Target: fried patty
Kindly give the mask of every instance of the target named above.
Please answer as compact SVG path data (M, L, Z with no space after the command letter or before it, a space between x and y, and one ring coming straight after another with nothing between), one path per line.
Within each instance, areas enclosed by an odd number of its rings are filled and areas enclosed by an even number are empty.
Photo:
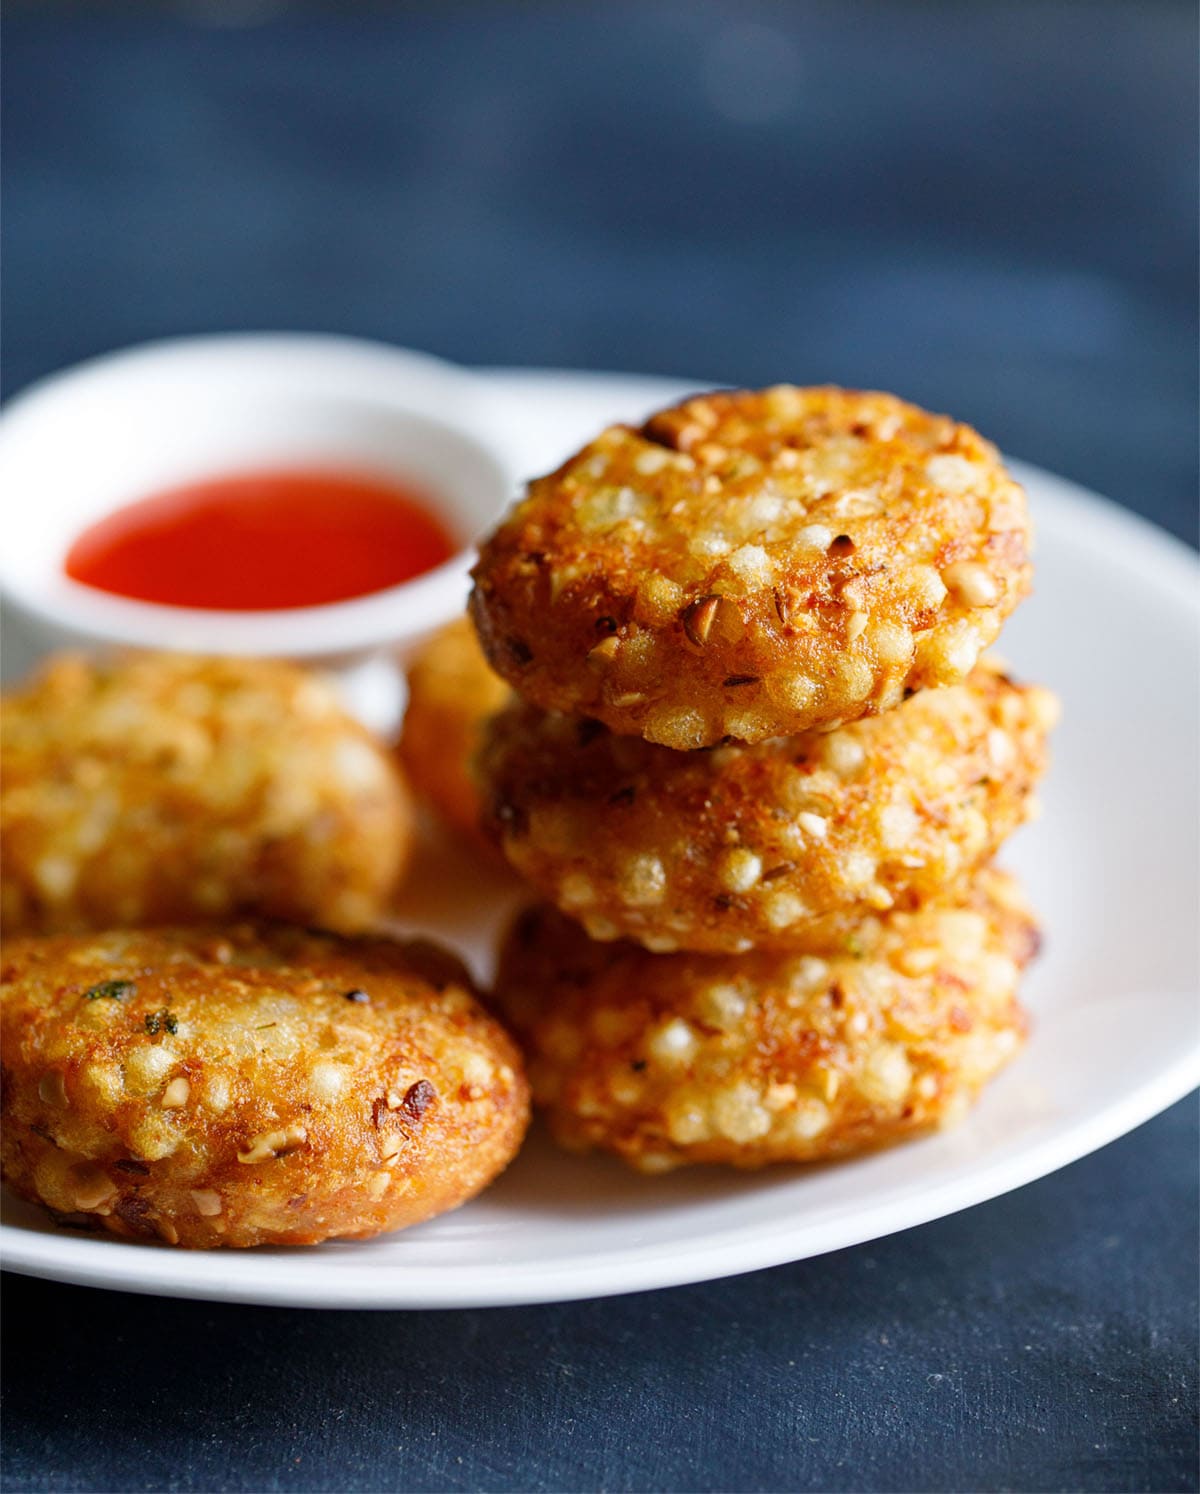
M252 912L348 930L366 927L382 912L410 852L411 803L399 770L386 752L342 709L331 687L318 677L286 664L257 660L142 655L107 662L63 655L3 701L0 752L0 904L6 932L51 931L216 918Z
M496 998L526 1049L534 1095L559 1142L573 1150L609 1150L643 1172L661 1172L689 1162L717 1162L743 1167L832 1158L890 1143L959 1118L984 1083L1014 1055L1025 1037L1026 1019L1016 994L1021 969L1037 948L1035 920L1010 877L986 869L969 894L864 922L858 953L823 956L757 952L740 956L654 955L632 944L593 943L574 923L546 905L519 916L502 951Z
M399 749L400 759L418 796L426 800L450 827L470 839L481 841L482 801L474 765L485 721L511 697L507 686L488 665L469 620L464 616L439 631L416 658L408 672L409 698Z
M639 429L614 426L530 490L482 547L470 607L490 663L525 698L543 708L594 717L617 733L637 735L675 749L705 747L727 737L751 742L857 719L895 706L909 689L962 682L1030 586L1030 533L1024 493L1006 472L995 449L968 427L885 394L782 386L761 391L703 395L654 416Z
M528 1122L528 1094L517 1049L498 1023L480 1007L462 964L433 945L319 935L283 925L242 925L19 938L7 942L0 985L0 1057L3 1067L1 1156L4 1177L15 1192L77 1222L190 1247L302 1244L398 1229L456 1207L484 1188L515 1155Z
M896 710L831 731L683 754L516 702L492 720L480 768L489 788L489 821L509 860L540 893L582 923L593 939L631 938L651 949L735 953L751 948L818 949L852 936L857 922L870 911L908 907L961 886L1032 812L1032 789L1045 768L1047 731L1055 716L1056 700L1045 690L1017 685L991 662L979 665L964 685L917 693Z

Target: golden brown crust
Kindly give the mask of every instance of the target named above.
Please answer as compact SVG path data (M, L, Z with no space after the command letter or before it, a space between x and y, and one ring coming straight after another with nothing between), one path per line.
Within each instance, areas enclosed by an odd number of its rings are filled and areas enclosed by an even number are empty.
M18 1194L123 1236L157 1238L190 1247L304 1244L401 1228L457 1206L486 1186L516 1154L528 1120L528 1093L517 1052L507 1033L479 1006L462 964L435 946L378 939L343 940L277 924L11 939L5 948L0 1003L3 1097L3 1177Z
M450 827L474 841L491 846L481 830L482 801L474 764L487 718L507 702L512 692L488 665L469 620L464 616L439 631L420 653L408 672L409 697L398 756L417 794L427 800Z
M820 949L851 935L862 916L892 907L911 908L921 899L959 888L1030 814L1032 789L1045 768L1046 734L1056 707L1048 691L1016 685L992 663L979 665L965 685L917 693L894 711L828 732L684 754L517 703L493 719L480 767L490 786L490 823L510 862L541 894L581 922L594 939L632 938L659 952L681 949L733 953L751 948Z
M552 908L537 907L518 918L502 950L496 999L526 1048L535 1103L544 1108L557 1140L573 1149L603 1148L648 1173L698 1161L756 1167L773 1162L822 1160L887 1144L958 1118L984 1083L1016 1053L1027 1021L1016 997L1020 970L1037 948L1036 924L1011 879L988 869L963 899L865 921L860 957L754 953L737 957L651 954L631 944L599 945Z
M286 664L257 660L143 655L107 662L62 655L4 700L0 784L0 883L6 932L62 930L213 918L255 912L348 930L369 926L383 910L410 851L412 806L397 767L359 724L348 717L324 680Z
M906 689L960 682L1030 586L1029 529L1023 492L1005 471L994 448L967 427L884 394L784 386L763 391L703 395L653 417L639 430L615 426L531 489L482 547L470 606L489 661L524 697L543 708L596 717L612 729L681 750L710 745L725 737L752 742L855 719L895 706Z

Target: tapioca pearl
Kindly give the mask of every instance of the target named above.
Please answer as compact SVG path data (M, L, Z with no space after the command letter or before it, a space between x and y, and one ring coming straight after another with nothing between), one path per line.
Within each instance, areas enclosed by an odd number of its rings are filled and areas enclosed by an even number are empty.
M958 562L941 571L941 578L951 594L967 606L974 608L985 608L994 606L1000 597L1000 588L996 580L984 566L971 562Z
M941 453L929 458L925 466L925 472L930 482L943 491L950 494L964 493L979 483L981 475L979 468L963 456L952 453Z
M676 1017L667 1021L650 1034L646 1046L647 1055L660 1066L675 1067L686 1065L696 1056L700 1045L696 1032L684 1019Z
M667 1133L672 1142L681 1146L693 1145L711 1139L712 1129L706 1107L695 1099L683 1098L672 1101L668 1106L665 1115Z
M920 823L916 812L910 803L895 801L883 807L879 812L878 821L881 841L888 850L903 850L909 847L918 834Z
M877 623L868 631L867 640L878 661L886 665L899 666L909 662L916 647L910 630L900 624L886 623Z
M772 1136L784 1140L804 1142L813 1140L827 1130L832 1119L828 1106L821 1100L815 1097L804 1097L793 1107L776 1116L772 1125Z
M773 675L767 680L767 693L779 705L798 712L806 711L819 698L820 688L816 680L804 673L798 672Z
M706 719L700 711L661 706L652 709L647 713L644 724L644 735L647 740L678 750L691 750L704 746L709 735Z
M762 857L746 847L736 847L723 852L718 859L716 867L717 879L724 890L733 893L743 893L748 891L760 881L763 870Z
M651 854L640 854L629 858L621 870L617 880L617 890L623 902L630 907L655 906L663 900L667 887L667 876L664 864L658 856Z
M885 1106L895 1106L907 1096L912 1084L913 1072L905 1050L900 1044L879 1043L870 1050L859 1073L856 1086L859 1092L869 1103Z
M857 702L865 699L870 695L874 682L874 675L870 665L865 659L855 656L843 655L836 660L833 671L837 693Z
M931 566L915 566L908 575L907 582L903 589L910 605L920 609L938 609L947 597L947 589L938 572Z
M695 1010L698 1018L709 1025L722 1029L732 1029L743 1019L747 1010L747 1000L737 986L730 982L715 982L701 988L695 999Z
M636 613L639 619L659 627L665 627L672 621L682 604L684 595L683 588L675 582L661 575L651 575L638 587Z
M749 1082L739 1081L716 1092L712 1098L710 1109L714 1127L721 1135L738 1144L746 1144L764 1137L771 1128L771 1115L762 1102L759 1091Z
M823 738L821 744L821 755L826 766L843 779L854 777L863 767L866 761L865 749L855 735L845 732L837 731Z
M598 899L597 889L590 878L579 872L570 872L562 878L559 884L557 902L564 911L580 909L596 903Z
M781 890L772 893L765 898L763 908L763 916L767 927L773 931L778 932L790 927L804 918L809 911L802 899L792 893Z

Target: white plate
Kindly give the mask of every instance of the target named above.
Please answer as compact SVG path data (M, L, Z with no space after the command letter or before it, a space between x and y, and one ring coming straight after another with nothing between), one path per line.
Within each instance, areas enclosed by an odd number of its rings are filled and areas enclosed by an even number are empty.
M5 1267L63 1281L141 1292L246 1302L326 1307L441 1307L555 1301L655 1288L734 1274L849 1246L944 1216L1045 1175L1132 1129L1190 1091L1200 1075L1195 927L1197 880L1197 565L1184 547L1105 501L1033 468L1021 467L1039 532L1037 590L1004 634L1002 650L1022 674L1054 686L1066 705L1041 822L1017 837L1006 860L1022 874L1047 926L1046 950L1026 986L1037 1027L1027 1050L959 1129L862 1159L820 1168L779 1168L747 1177L707 1168L642 1179L612 1161L560 1155L537 1133L512 1168L489 1193L456 1213L391 1238L287 1251L189 1253L57 1230L26 1206L7 1201L0 1238ZM496 406L524 469L543 470L611 418L634 418L681 390L662 381L562 374L493 374ZM443 846L405 917L452 939L485 974L490 943L513 893Z

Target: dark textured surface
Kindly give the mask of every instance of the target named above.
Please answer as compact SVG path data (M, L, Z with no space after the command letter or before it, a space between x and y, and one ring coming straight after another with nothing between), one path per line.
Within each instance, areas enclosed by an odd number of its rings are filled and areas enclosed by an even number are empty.
M1010 451L1088 483L1188 535L1195 535L1195 8L1147 3L754 3L429 3L329 14L287 11L247 29L198 25L196 18L274 10L270 0L194 0L177 14L37 8L12 14L6 28L6 387L93 352L178 331L257 327L334 329L426 347L463 361L625 369L755 383L781 378L879 385L974 421Z
M1097 487L1189 538L1196 532L1194 7L1156 4L448 4L301 12L247 0L172 9L11 7L6 26L4 363L8 391L81 356L147 337L231 327L314 327L392 339L474 362L612 367L756 382L785 378L883 385L972 420L1014 452ZM163 1302L5 1279L6 1490L1196 1489L1196 1123L1191 1101L1092 1158L1007 1198L879 1244L745 1278L609 1303L417 1315L324 1314Z

